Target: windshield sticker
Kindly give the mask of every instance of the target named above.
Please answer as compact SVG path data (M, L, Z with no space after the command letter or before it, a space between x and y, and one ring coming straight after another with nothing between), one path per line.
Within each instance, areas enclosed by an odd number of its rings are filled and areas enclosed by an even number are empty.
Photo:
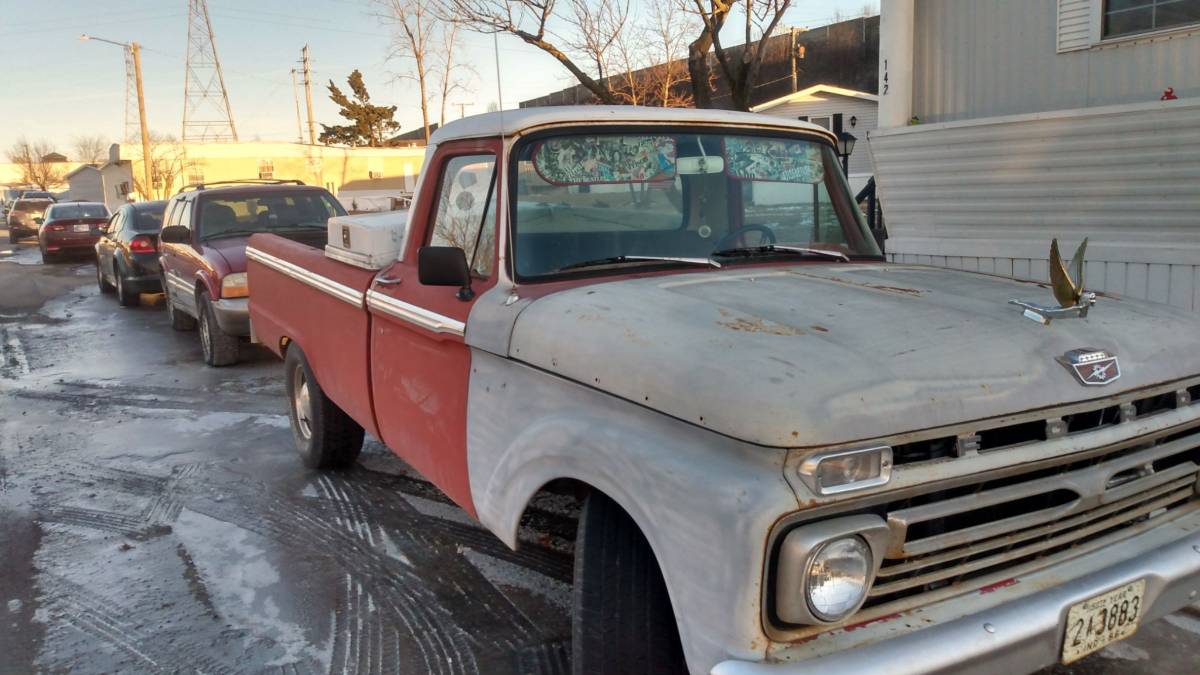
M726 160L727 172L731 177L746 180L816 184L824 180L824 170L820 146L812 142L753 137L730 136L725 139Z
M573 136L549 139L539 144L533 154L533 164L539 176L548 183L555 185L575 185L605 183L639 183L674 179L676 171L676 141L673 137L656 136L606 135L602 136Z

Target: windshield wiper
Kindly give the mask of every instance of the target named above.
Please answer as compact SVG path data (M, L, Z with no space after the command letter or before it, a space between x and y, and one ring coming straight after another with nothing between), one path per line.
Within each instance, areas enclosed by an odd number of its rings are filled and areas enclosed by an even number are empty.
M239 236L251 235L265 232L265 230L258 230L243 229L239 230L226 230L199 237L199 241L206 241L211 239L215 239Z
M650 262L662 262L677 263L710 267L721 267L720 263L710 258L659 256L620 255L573 263L556 269L555 273L584 268L627 263Z
M729 257L742 256L747 257L757 255L782 253L786 254L813 255L836 258L848 263L852 259L847 255L841 252L810 248L784 245L768 244L766 245L739 247L714 251L711 255L715 257Z

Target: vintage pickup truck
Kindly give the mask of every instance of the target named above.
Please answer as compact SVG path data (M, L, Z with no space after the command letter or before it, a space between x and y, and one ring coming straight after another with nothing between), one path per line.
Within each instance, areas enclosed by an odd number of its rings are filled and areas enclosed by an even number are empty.
M885 262L846 186L831 133L800 121L721 111L562 107L486 114L447 124L432 138L412 208L387 237L333 222L326 251L270 235L254 235L247 251L254 337L284 358L294 437L306 464L320 469L353 463L366 432L378 438L510 546L518 547L521 516L538 492L569 490L584 499L576 541L573 667L577 673L1024 672L1080 658L1195 600L1200 589L1200 317L1157 305L1082 292L1083 251L1069 267L1054 251L1056 305L1049 284ZM395 255L376 256L391 240Z

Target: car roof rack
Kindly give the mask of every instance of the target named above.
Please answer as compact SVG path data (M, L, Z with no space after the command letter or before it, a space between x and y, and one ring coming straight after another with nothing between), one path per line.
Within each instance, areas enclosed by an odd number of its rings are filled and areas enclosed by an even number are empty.
M214 187L225 186L248 185L284 185L288 184L301 185L306 185L303 181L292 179L239 179L233 180L216 181L186 185L179 190L179 192L194 191L200 191Z

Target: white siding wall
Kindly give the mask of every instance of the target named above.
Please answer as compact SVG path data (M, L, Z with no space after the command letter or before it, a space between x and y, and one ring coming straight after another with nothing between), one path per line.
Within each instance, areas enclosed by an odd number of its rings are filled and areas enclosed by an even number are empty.
M68 180L70 199L76 199L103 202L105 197L102 178L100 170L93 168L87 168L76 173Z
M801 116L815 117L828 116L838 113L844 114L844 129L858 138L855 150L850 157L850 174L870 174L872 166L867 140L867 132L876 129L878 118L878 104L870 100L824 93L812 95L807 101L786 103L761 112L768 115L796 119ZM857 116L857 125L851 128L849 121L851 116Z
M1200 310L1200 99L925 125L876 131L872 139L875 167L889 232L888 251L894 260L960 268L1045 281L1050 238L1058 237L1069 254L1083 237L1090 237L1086 273L1088 288Z
M1053 0L919 0L915 3L912 110L924 123L1153 101L1170 85L1180 98L1200 97L1200 30L1060 52L1059 25L1068 29L1065 38L1071 47L1080 47L1082 11L1091 17L1102 0L1062 0L1061 4Z

